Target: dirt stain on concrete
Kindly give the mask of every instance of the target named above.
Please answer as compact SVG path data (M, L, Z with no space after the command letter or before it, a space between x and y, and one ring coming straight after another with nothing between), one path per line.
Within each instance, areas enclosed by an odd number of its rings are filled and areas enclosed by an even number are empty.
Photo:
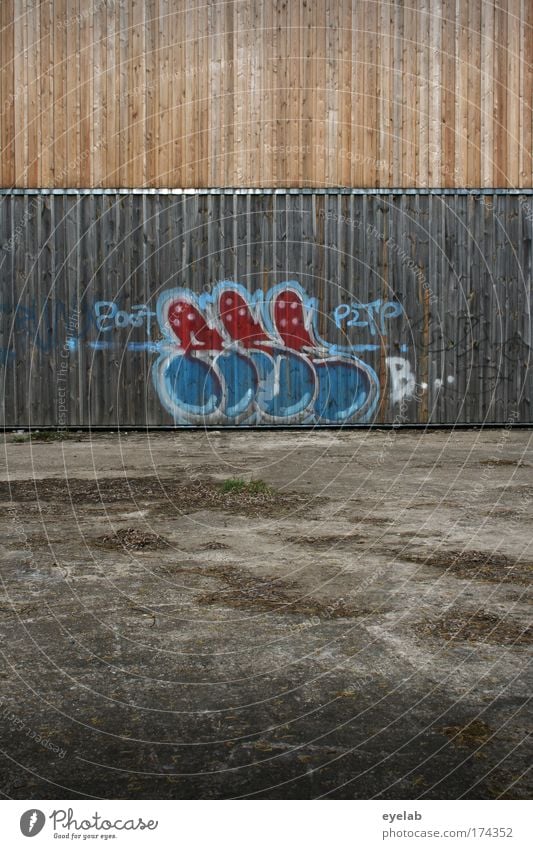
M307 547L311 547L316 550L325 550L333 548L352 548L358 543L365 541L366 538L360 534L349 534L345 535L326 535L308 536L304 535L290 536L286 538L287 542L301 546Z
M494 734L494 730L484 721L479 719L475 719L466 725L451 725L442 727L436 729L450 738L454 744L465 747L472 748L478 748L486 744Z
M95 542L95 544L104 548L112 550L141 551L152 551L167 548L170 544L162 537L153 533L130 527L119 529L112 534L108 534L98 538Z
M468 611L457 609L453 609L444 615L434 620L419 624L416 629L421 635L434 637L447 642L483 642L498 645L528 646L533 644L533 627L529 626L522 627L519 623L506 619L485 611Z
M499 583L507 582L529 584L533 576L533 564L514 560L503 554L477 550L465 551L451 550L449 551L438 551L427 555L419 551L402 551L397 554L401 559L429 566L444 572L448 572L460 579L480 580Z
M196 480L184 482L157 476L104 478L99 480L49 478L0 482L0 502L43 502L70 503L75 509L77 505L97 504L105 506L118 503L150 505L157 501L157 512L182 514L201 509L221 509L253 516L282 514L295 511L305 503L305 499L291 493L281 493L269 488L265 490L247 490L224 491L223 484L211 481Z
M276 577L265 577L254 575L230 564L214 564L201 567L176 568L175 575L188 574L220 579L221 588L214 592L203 594L195 600L201 605L220 606L266 612L276 612L296 615L315 616L321 619L334 619L355 617L371 613L368 609L362 609L339 598L331 599L319 599L308 594L302 595L302 590L296 582Z

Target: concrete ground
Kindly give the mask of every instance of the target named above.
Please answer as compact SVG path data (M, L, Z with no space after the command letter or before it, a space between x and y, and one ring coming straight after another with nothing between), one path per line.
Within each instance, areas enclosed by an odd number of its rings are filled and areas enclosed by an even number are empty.
M424 432L412 431L235 432L84 435L47 443L7 434L0 485L2 554L0 717L3 795L16 798L315 798L530 798L531 749L525 740L532 726L528 672L533 634L527 596L533 560L532 431L508 430Z

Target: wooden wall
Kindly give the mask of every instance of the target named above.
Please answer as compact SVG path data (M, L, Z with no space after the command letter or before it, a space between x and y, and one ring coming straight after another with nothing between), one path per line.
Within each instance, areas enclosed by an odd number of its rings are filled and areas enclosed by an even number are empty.
M37 187L374 186L437 186L532 187L533 0L209 0L1 0L1 186Z
M168 349L156 311L158 300L177 287L211 300L210 321L216 322L216 282L238 280L254 298L286 280L296 280L315 301L320 348L302 351L310 364L329 358L357 357L379 377L379 398L370 421L394 424L533 423L530 299L533 198L529 195L406 194L276 193L197 193L189 194L23 194L7 196L0 207L0 239L3 261L0 268L0 425L8 427L45 426L167 426L173 423L154 386L154 364L160 355L182 356L175 338ZM342 371L330 390L333 398L349 380L349 374ZM296 361L291 389L297 401L302 386ZM242 374L236 366L231 380L238 393ZM216 424L249 423L236 417L228 422L222 415ZM200 368L202 384L208 385L207 365ZM409 393L402 384L408 374L414 377ZM288 351L277 343L276 361Z

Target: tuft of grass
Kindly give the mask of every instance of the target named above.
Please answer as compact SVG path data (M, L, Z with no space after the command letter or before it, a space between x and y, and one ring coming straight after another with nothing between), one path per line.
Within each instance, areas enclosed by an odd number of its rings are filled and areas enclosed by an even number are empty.
M70 433L66 431L35 431L22 434L17 434L13 436L12 440L14 443L39 442L44 442L63 441L72 438Z
M222 493L233 494L248 495L269 494L271 493L271 489L264 481L260 480L245 481L237 478L229 478L222 483L221 487Z

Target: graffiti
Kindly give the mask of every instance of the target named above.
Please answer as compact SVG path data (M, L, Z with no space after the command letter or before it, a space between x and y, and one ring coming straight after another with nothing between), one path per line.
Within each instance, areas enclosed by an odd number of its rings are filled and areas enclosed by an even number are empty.
M15 352L13 349L2 347L0 350L0 365L5 365L9 362L15 359Z
M333 315L337 328L350 327L368 328L371 336L386 335L386 324L388 320L400 316L403 311L402 305L394 301L386 302L379 299L372 302L364 304L354 302L341 304L334 310Z
M234 281L223 281L197 294L187 288L176 288L160 294L155 311L147 303L129 304L126 297L68 304L56 298L45 298L40 306L33 300L24 304L0 303L0 316L8 317L13 345L0 350L0 367L17 360L15 353L29 345L48 355L59 351L58 380L64 382L69 372L69 357L76 356L84 344L93 351L125 351L152 355L151 378L161 403L177 425L332 424L370 423L380 398L380 381L372 366L361 357L364 351L380 351L390 320L403 314L400 303L380 299L367 303L342 303L331 312L331 325L341 330L355 327L363 337L345 346L324 340L318 330L318 303L294 280L277 284L267 292L251 292ZM398 355L386 359L390 377L392 403L400 404L414 392L415 379L408 360Z
M45 354L50 354L64 343L66 333L70 341L71 350L76 350L78 342L86 340L94 326L94 316L91 305L86 301L82 301L79 305L74 301L70 307L61 299L45 298L40 306L34 299L27 304L4 302L0 303L0 317L3 326L7 322L7 329L14 342L21 341L21 337L25 337L31 346ZM76 319L77 334L73 336L68 331L73 315Z
M386 361L389 370L391 386L390 395L392 403L401 404L404 400L413 396L416 388L416 381L409 362L407 359L400 357L388 357Z
M349 423L369 421L379 399L379 382L374 370L355 355L354 348L334 346L320 338L316 327L317 303L294 281L275 285L266 295L262 291L251 294L241 285L234 282L223 282L216 285L211 293L196 295L188 289L179 288L163 293L157 302L157 317L165 342L153 368L153 380L162 403L177 424L278 424Z

